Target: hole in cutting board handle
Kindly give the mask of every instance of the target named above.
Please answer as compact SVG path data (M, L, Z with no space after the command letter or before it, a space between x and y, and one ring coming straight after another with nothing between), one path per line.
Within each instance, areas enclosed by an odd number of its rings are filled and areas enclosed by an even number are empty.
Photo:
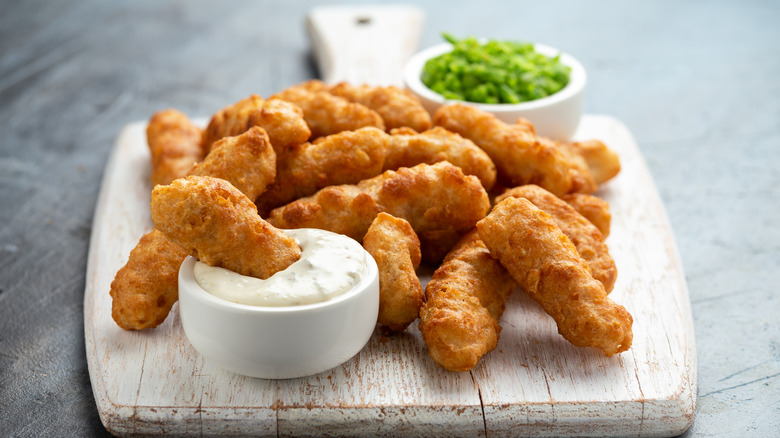
M387 86L403 86L402 71L406 61L416 52L424 15L421 8L415 6L389 5L319 6L314 8L308 13L306 21L307 31L312 42L313 54L323 81L330 84L342 82Z

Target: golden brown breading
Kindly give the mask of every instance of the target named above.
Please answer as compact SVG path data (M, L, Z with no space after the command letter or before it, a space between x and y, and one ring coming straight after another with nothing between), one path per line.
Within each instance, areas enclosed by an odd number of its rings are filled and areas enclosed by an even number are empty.
M204 160L196 165L189 173L189 175L214 177L223 179L229 182L250 199L254 199L261 194L265 192L267 187L273 183L276 175L276 157L268 136L262 128L255 126L240 135L222 138L213 144L211 150Z
M561 143L561 146L571 155L577 155L583 158L592 176L597 184L601 184L611 179L618 174L621 168L620 161L618 155L599 140L588 140L588 141L568 143Z
M261 107L249 116L247 124L247 129L253 126L259 126L267 132L275 152L280 155L285 151L307 141L312 134L303 117L303 110L291 103L276 99L269 99L264 101Z
M435 272L433 278L437 279L435 288L440 289L442 284L457 284L464 288L469 289L470 294L478 299L481 305L487 309L491 316L497 320L501 318L505 309L505 304L515 286L515 282L506 270L492 255L484 243L479 237L478 230L474 228L462 237L445 258L438 277Z
M187 255L187 251L169 240L159 231L155 229L143 236L130 254L127 262L117 273L110 286L110 294L112 298L112 317L120 328L131 330L139 330L156 327L164 321L173 305L178 300L178 273L180 265Z
M515 286L514 280L500 263L494 259L474 229L462 238L433 275L425 290L426 301L421 310L419 327L430 355L438 365L452 371L467 371L474 367L482 356L496 347L501 329L498 322L505 308L505 303Z
M465 174L477 176L485 189L489 191L494 185L496 181L496 167L488 155L471 141L440 127L436 127L418 134L407 129L392 130L385 159L384 170L393 170L403 167L410 167L422 163L431 164L445 160L461 168Z
M489 250L509 272L521 288L545 310L557 322L559 334L576 346L598 348L608 356L627 350L631 344L633 319L626 309L612 301L607 295L602 284L591 276L589 267L579 254L569 238L562 232L550 215L539 209L526 199L509 197L496 205L488 216L477 223L479 235Z
M347 235L361 242L375 216L382 211L407 220L417 233L433 230L448 229L463 231L471 229L476 222L484 216L489 208L487 194L478 179L473 176L467 176L457 167L447 162L441 162L431 165L423 164L394 171L387 171L376 177L362 181L356 185L343 185L326 187L310 197L300 199L271 211L268 221L279 228L319 228Z
M445 161L431 165L422 164L409 168L402 168L397 171L386 171L382 176L366 181L374 184L377 203L383 211L407 220L417 232L432 230L451 229L462 232L470 230L478 220L485 216L490 207L486 191L476 177L464 174L460 168Z
M202 130L196 126L182 113L172 108L155 113L150 119L146 130L147 140L151 156L151 177L152 185L167 184L177 178L183 177L198 161L202 160L205 154L202 145Z
M514 124L519 126L530 133L536 135L535 127L531 121L525 118L521 117L519 117Z
M453 104L440 107L434 115L434 124L470 139L488 154L497 167L498 179L503 185L511 187L531 183L539 185L557 195L573 192L592 193L597 187L586 166L573 160L553 140L539 137L522 125L504 123L493 115L472 106L460 104Z
M417 236L408 222L385 213L379 213L368 230L363 241L363 247L375 258L379 271L380 296L378 322L390 330L397 332L402 331L417 318L424 299L423 290L415 271L421 262L420 243Z
M374 198L358 185L339 185L324 188L309 197L299 199L281 207L272 210L267 218L268 222L281 229L300 228L318 228L346 235L360 242L378 213L382 211L377 204Z
M538 208L550 215L564 234L572 241L580 255L588 264L591 269L591 275L603 284L607 293L611 292L617 277L617 270L614 260L609 253L607 245L603 242L604 238L598 228L580 214L570 205L558 197L536 185L526 185L507 190L504 194L495 199L497 203L508 197L523 198L528 199Z
M318 190L327 186L345 184L355 184L364 179L375 177L381 173L386 149L390 136L377 128L367 127L352 131L347 131L325 137L321 137L311 143L305 143L280 156L277 168L276 181L265 193L256 200L261 215L265 216L272 209L302 197L311 195Z
M204 133L204 145L208 151L214 142L224 137L240 135L253 126L259 126L266 131L276 152L279 153L286 148L292 147L306 141L310 137L311 132L303 117L303 113L301 109L291 103L272 99L264 100L261 96L254 94L222 109L213 115Z
M385 87L366 85L353 85L343 82L328 88L328 92L352 102L362 104L375 111L381 116L388 131L395 128L408 127L419 132L425 131L431 127L431 117L417 98L396 87L391 86Z
M115 312L120 313L122 322L115 317L119 326L128 329L142 329L156 326L164 320L168 313L172 304L178 299L178 286L177 275L171 275L172 271L177 271L187 252L183 249L175 251L180 246L168 240L161 232L155 230L150 237L143 237L133 250L127 263L117 274L111 288ZM267 137L261 128L254 128L241 136L226 138L218 142L206 159L189 172L204 176L219 177L233 181L247 191L249 195L254 196L273 181L275 154L269 146ZM160 307L150 305L157 300L166 306Z
M593 195L573 193L560 196L563 200L570 204L573 208L597 227L605 239L609 236L611 224L611 216L609 203L606 201Z
M311 130L312 138L330 135L345 131L350 131L369 126L385 130L385 125L380 115L364 105L350 102L343 98L331 94L324 90L320 91L316 80L290 87L271 97L295 104L302 109L305 120Z
M298 84L289 88L298 88L303 89L307 91L314 92L329 92L330 87L320 80L316 79L312 79Z
M248 97L237 102L222 109L213 115L204 132L203 144L207 151L209 151L213 143L224 137L240 135L248 129L248 121L250 116L262 107L264 101L262 97L256 94L253 94Z
M224 267L240 274L265 279L299 259L301 251L295 240L269 224L257 215L256 208L251 200L228 182L218 178L190 176L175 181L166 186L158 186L152 191L151 216L156 228L163 232L168 239L180 245L200 260L212 266Z

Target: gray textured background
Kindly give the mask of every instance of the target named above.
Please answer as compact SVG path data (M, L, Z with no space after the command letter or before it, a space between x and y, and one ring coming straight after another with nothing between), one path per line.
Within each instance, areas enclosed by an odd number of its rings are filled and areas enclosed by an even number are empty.
M93 211L106 160L121 127L170 105L194 116L207 116L223 106L254 92L265 95L316 75L303 26L306 10L320 2L212 2L8 1L0 1L0 271L0 436L84 436L105 434L97 414L88 376L83 337L83 297L87 251ZM422 4L427 16L421 47L439 43L439 32L540 41L576 55L590 73L586 112L609 114L622 120L634 134L664 200L682 257L692 301L698 354L699 393L696 419L687 436L780 436L780 304L776 295L780 281L780 73L780 2L627 2L611 1L493 2L436 1Z

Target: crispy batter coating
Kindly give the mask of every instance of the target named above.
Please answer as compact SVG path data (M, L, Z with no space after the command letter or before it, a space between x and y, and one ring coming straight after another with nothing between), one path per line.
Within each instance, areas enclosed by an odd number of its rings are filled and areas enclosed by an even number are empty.
M202 160L205 154L202 145L202 130L196 126L182 113L174 109L168 109L156 113L151 117L146 130L147 140L151 156L151 177L152 185L167 184L177 178L183 177L198 161Z
M491 252L509 272L521 288L543 308L557 323L559 333L575 346L598 348L608 356L630 349L632 340L632 317L625 308L609 299L602 284L590 275L590 269L568 237L564 234L549 215L536 207L526 199L509 197L496 205L488 216L477 223L479 235Z
M317 79L313 79L298 84L289 88L297 88L312 92L329 92L329 86L322 81Z
M280 154L287 149L292 148L307 141L312 134L303 117L303 110L291 103L276 99L269 99L264 101L261 107L249 116L247 127L258 126L262 128L267 132L276 153Z
M565 156L570 166L570 173L577 175L586 175L586 177L579 177L572 179L575 181L573 185L578 188L569 192L572 193L590 193L594 192L598 189L598 185L590 170L589 166L584 157L580 155L572 148L551 140L543 139L556 146L561 153Z
M356 185L327 186L310 197L300 199L271 211L268 221L279 228L319 228L347 235L361 242L375 216L382 211L407 220L417 233L433 230L448 229L459 231L467 231L488 212L489 206L487 194L478 179L473 176L467 176L457 167L447 162L440 162L432 165L422 164L409 168L402 168L397 171L387 171L376 177L362 181Z
M276 182L261 196L255 201L262 216L266 216L272 209L302 197L312 195L318 190L327 186L345 184L355 184L364 179L375 177L381 173L386 149L390 136L377 128L366 127L353 131L347 131L320 138L311 143L305 143L281 156L277 168Z
M176 180L167 186L158 186L152 191L151 216L156 228L163 232L168 239L179 244L191 254L209 265L223 267L243 275L266 279L299 259L301 251L295 240L269 224L257 215L256 208L251 200L228 182L218 178L194 176Z
M343 98L330 94L319 86L317 81L309 81L309 82L290 87L271 97L295 104L302 109L305 120L311 130L312 138L330 135L345 131L357 130L362 127L370 126L385 130L385 125L380 115L364 105L350 102Z
M132 251L126 264L117 274L111 286L113 313L118 325L126 329L143 329L157 326L165 319L172 305L178 298L178 269L188 252L155 229L150 235L143 237ZM262 128L254 128L241 136L226 138L218 142L206 159L189 172L196 175L219 177L234 182L253 197L273 181L275 154L268 144L268 139ZM161 306L152 305L159 302Z
M614 260L609 253L607 245L603 242L604 238L598 228L580 214L570 205L537 185L526 185L507 190L504 194L495 199L497 203L508 197L523 198L528 199L538 208L550 215L555 221L560 230L572 241L580 255L588 264L591 269L591 275L603 284L606 292L611 292L617 277L617 270Z
M403 167L409 167L422 163L431 164L445 160L461 168L465 174L477 176L485 189L489 191L494 185L496 181L496 166L487 154L471 141L441 127L435 127L419 134L407 129L400 129L392 131L385 159L384 170L393 170Z
M253 94L248 97L237 102L222 109L213 115L204 132L203 144L207 151L210 150L212 144L223 137L234 136L239 135L247 130L249 117L255 112L262 107L264 101L262 97L256 94Z
M391 86L383 87L367 85L353 85L343 82L328 88L328 92L352 102L362 104L375 111L381 116L388 131L395 128L408 127L419 132L425 131L431 127L431 117L417 98L396 87Z
M271 211L267 219L269 223L279 228L285 229L296 228L318 228L345 235L361 242L366 232L378 213L382 211L371 194L365 192L363 187L359 185L346 185L330 186L320 190L310 197L302 198Z
M462 238L433 275L425 290L426 301L421 310L419 327L430 355L438 365L452 371L467 371L474 367L481 357L496 347L501 329L498 322L505 308L505 303L515 286L514 281L506 270L490 253L474 229Z
M573 192L591 193L596 190L597 186L584 163L573 160L552 140L537 136L523 125L504 123L493 115L471 106L460 104L453 104L440 107L434 115L434 124L470 139L487 153L496 165L498 173L498 180L504 185L510 187L532 183L541 186L557 195Z
M620 161L618 155L599 140L588 140L588 141L568 143L561 143L561 146L572 156L576 155L582 157L594 179L597 184L601 184L611 179L618 174L621 168Z
M130 254L127 262L117 273L110 286L110 294L112 298L112 317L120 328L131 330L139 330L156 327L164 321L173 305L178 300L178 273L180 265L187 255L187 251L169 240L159 231L155 229L143 236Z
M568 203L579 213L599 229L604 239L609 236L611 225L611 218L610 207L608 202L594 195L573 193L560 196L561 198Z
M276 155L272 147L268 136L262 128L255 126L240 135L222 138L213 144L211 150L204 160L196 165L189 173L189 175L214 177L223 179L229 182L250 199L254 199L261 194L265 192L267 187L274 181L276 174Z
M535 127L531 121L525 118L521 117L520 117L516 120L515 124L519 126L530 133L536 135Z
M403 219L397 218L385 213L379 213L367 232L363 241L364 248L374 257L379 269L380 300L378 322L390 330L397 332L402 331L417 318L424 299L424 293L415 271L421 262L420 243L410 224Z
M224 137L240 135L253 126L259 126L266 131L276 152L280 153L283 149L305 142L310 136L311 132L303 117L301 109L290 103L271 99L267 100L256 94L252 95L222 109L213 115L205 131L203 143L208 151L214 142Z
M476 222L486 214L490 206L486 191L476 177L464 174L460 168L445 161L431 165L422 164L409 168L402 168L397 171L388 171L383 174L384 178L380 177L368 180L376 184L376 199L383 211L408 220L416 231L423 231L443 229L452 229L463 232L471 229Z

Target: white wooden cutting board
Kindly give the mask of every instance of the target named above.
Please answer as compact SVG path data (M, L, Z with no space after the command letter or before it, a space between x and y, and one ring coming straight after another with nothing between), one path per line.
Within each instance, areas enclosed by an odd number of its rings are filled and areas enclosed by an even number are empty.
M611 298L626 307L634 317L634 345L628 352L609 358L594 350L574 347L558 336L554 322L533 302L516 290L501 321L503 329L498 347L468 373L453 373L437 367L428 356L416 324L400 337L382 338L377 331L367 346L352 360L328 372L306 378L276 381L244 377L218 368L205 361L188 343L180 323L177 305L160 328L139 332L122 331L111 319L109 284L142 234L151 229L149 167L144 121L123 128L107 167L94 218L85 291L85 339L91 381L100 416L107 429L115 435L220 435L487 436L660 436L680 434L693 420L696 389L696 365L692 318L685 279L673 237L659 195L632 136L625 126L610 116L586 115L576 138L600 138L620 154L623 170L597 193L610 202L613 216L612 232L607 241L620 273Z
M509 301L498 347L468 373L452 373L437 367L429 357L415 324L403 335L384 339L377 332L359 355L333 370L306 378L276 381L244 377L220 369L205 361L190 345L183 332L175 305L167 320L157 329L132 333L118 328L110 316L109 284L142 234L151 229L149 163L144 121L127 125L121 132L107 167L93 222L84 304L86 348L92 386L100 416L107 429L115 435L392 436L660 436L680 434L693 420L696 389L696 361L690 305L684 275L663 206L639 150L626 127L612 117L586 115L576 138L600 138L619 153L624 170L597 193L612 203L612 233L607 241L620 273L611 296L634 315L634 344L630 351L608 359L596 350L574 348L557 334L555 323L519 291ZM422 12L411 6L326 7L313 9L306 23L324 80L399 84L402 62L415 51L422 23ZM430 270L420 277L426 283Z

